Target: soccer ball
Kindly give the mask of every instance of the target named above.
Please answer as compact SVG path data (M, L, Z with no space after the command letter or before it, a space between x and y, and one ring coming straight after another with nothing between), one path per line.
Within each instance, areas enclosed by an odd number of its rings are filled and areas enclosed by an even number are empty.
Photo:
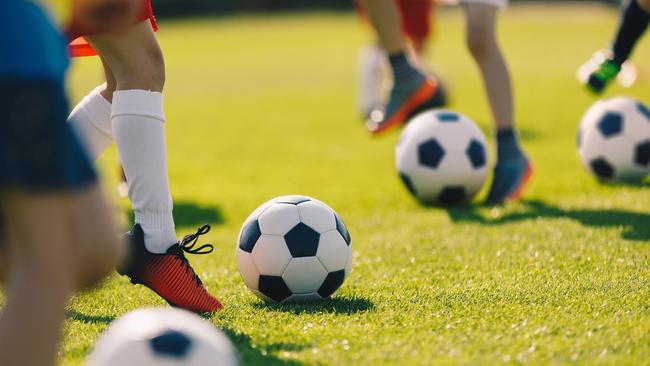
M227 337L216 328L195 314L179 309L157 308L150 308L137 310L127 314L112 323L96 344L86 363L87 366L111 366L115 365L126 366L170 366L174 365L193 366L206 366L210 365L231 366L237 365L237 359L233 346Z
M237 259L240 273L245 283L253 293L264 300L272 302L317 300L331 296L342 284L350 271L352 262L351 239L346 227L335 211L324 203L310 197L294 195L274 198L257 208L245 221L241 229L237 246Z
M590 107L583 117L579 127L577 143L579 155L586 169L595 175L598 179L606 181L638 181L650 172L650 111L644 104L629 98L617 97L599 101Z
M473 121L461 114L447 110L430 110L415 116L403 131L396 147L395 157L398 174L408 190L417 200L426 205L454 205L467 202L480 190L486 178L488 171L486 140L483 134Z

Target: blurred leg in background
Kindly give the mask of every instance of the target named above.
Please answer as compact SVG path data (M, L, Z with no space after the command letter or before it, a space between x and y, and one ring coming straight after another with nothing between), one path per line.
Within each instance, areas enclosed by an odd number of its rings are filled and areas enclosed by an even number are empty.
M628 0L622 7L618 28L610 51L598 52L579 70L578 78L586 85L588 90L595 94L601 94L608 84L620 75L624 77L619 79L624 86L629 86L636 81L637 72L635 68L627 62L634 48L646 30L650 21L650 0Z
M420 71L415 64L408 58L407 45L402 32L402 23L399 9L395 0L364 0L363 5L368 17L376 32L381 46L388 56L393 82L385 107L377 108L371 111L366 122L367 129L373 134L379 134L391 128L402 125L418 108L425 104L430 104L431 107L440 106L445 102L439 100L440 89L436 80Z
M467 46L480 71L490 107L496 132L497 148L497 161L494 171L493 179L487 199L489 204L501 204L509 200L514 200L519 198L532 173L532 168L519 143L513 115L513 96L509 71L504 57L498 44L496 32L496 20L499 7L507 5L505 0L465 0L461 2L466 19L466 38Z

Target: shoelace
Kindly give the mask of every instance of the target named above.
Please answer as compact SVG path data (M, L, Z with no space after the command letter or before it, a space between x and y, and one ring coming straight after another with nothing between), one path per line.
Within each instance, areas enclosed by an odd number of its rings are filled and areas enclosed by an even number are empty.
M214 248L213 244L207 243L197 248L194 248L200 236L205 234L209 232L211 227L207 224L199 227L196 233L192 234L185 235L181 241L180 240L179 246L183 251L192 254L207 254L212 252Z
M181 261L180 265L184 267L186 272L192 271L193 277L197 286L202 286L203 284L199 277L193 270L184 254L184 252L192 254L207 254L212 252L214 248L213 244L207 243L197 248L194 248L200 236L210 232L210 225L206 224L200 227L199 227L196 233L185 235L182 240L178 243L176 252L177 256Z

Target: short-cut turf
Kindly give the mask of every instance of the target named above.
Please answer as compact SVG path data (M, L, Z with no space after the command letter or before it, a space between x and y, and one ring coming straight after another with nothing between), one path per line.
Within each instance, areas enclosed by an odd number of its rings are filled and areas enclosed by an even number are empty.
M214 225L207 239L217 244L214 254L190 258L209 289L224 302L225 310L209 318L232 338L245 364L409 365L418 364L566 363L643 364L650 360L650 183L633 186L600 185L582 169L575 148L577 125L582 114L594 100L575 80L575 68L610 40L618 17L613 9L575 6L513 7L504 12L499 31L514 78L516 110L523 143L536 167L535 176L521 203L502 208L468 207L449 210L419 207L409 195L394 170L393 156L397 133L379 138L368 137L353 107L358 47L371 38L368 30L350 13L318 13L170 21L163 21L158 36L166 56L167 80L165 88L170 179L180 236L204 221ZM249 292L236 272L235 245L240 224L255 207L273 196L295 193L310 195L328 203L340 213L351 232L355 257L352 275L331 300L313 304L272 306L264 304ZM130 285L127 279L114 275L98 289L78 296L71 302L60 357L63 364L80 364L101 331L116 317L143 306L167 306L147 289ZM441 12L430 57L447 82L453 101L452 107L476 120L486 132L490 132L490 115L477 70L464 46L462 18L458 9ZM101 80L98 59L76 60L71 77L71 94L76 102ZM628 94L650 103L647 79L631 89L611 88L606 95ZM107 187L113 191L115 179L115 153L113 149L100 163ZM644 39L633 58L647 75L650 39ZM120 212L127 212L127 202L117 200Z

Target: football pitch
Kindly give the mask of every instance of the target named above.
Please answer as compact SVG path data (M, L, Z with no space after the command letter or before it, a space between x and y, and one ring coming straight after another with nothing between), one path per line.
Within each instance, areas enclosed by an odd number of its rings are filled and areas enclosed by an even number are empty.
M163 21L158 36L166 57L167 81L165 89L169 170L179 236L192 231L203 222L214 225L206 239L216 245L214 254L189 257L211 292L221 299L226 308L209 319L232 339L244 364L384 365L529 363L650 364L650 180L637 185L605 185L597 182L582 168L575 149L577 125L583 112L595 101L576 81L575 69L595 51L608 45L618 16L612 8L573 6L516 6L503 13L500 29L502 44L510 63L516 95L516 117L522 132L522 141L534 164L535 174L520 203L498 208L474 205L449 209L420 207L408 194L395 173L393 155L398 133L371 139L354 109L358 47L372 39L370 32L350 13L316 13ZM318 198L337 210L351 231L354 258L352 273L331 300L297 305L266 305L247 290L238 273L235 257L236 236L245 217L262 202L282 194L303 194ZM97 336L114 319L138 307L166 305L147 288L130 285L128 279L113 274L100 288L75 297L69 306L60 358L64 365L81 364ZM463 21L458 8L441 12L428 59L447 82L453 108L471 117L489 134L491 118L478 72L464 45ZM101 70L96 58L75 61L70 77L71 97L75 102L101 81ZM611 88L606 95L630 95L650 104L650 41L645 39L632 57L641 68L641 81L631 89ZM116 180L116 154L114 148L99 161L104 180L127 227L129 216L128 202L113 193Z

